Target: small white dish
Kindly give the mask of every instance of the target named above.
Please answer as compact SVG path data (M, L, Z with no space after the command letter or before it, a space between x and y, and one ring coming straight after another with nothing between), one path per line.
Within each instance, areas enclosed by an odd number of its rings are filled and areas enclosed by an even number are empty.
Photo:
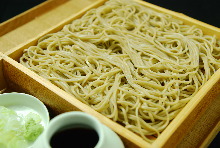
M15 111L19 116L25 116L29 113L31 112L37 114L41 117L41 123L45 130L49 123L49 115L48 111L46 107L40 100L35 97L28 94L21 93L17 93L13 92L14 93L8 93L0 94L0 105ZM31 143L30 148L32 144L34 144L35 143Z

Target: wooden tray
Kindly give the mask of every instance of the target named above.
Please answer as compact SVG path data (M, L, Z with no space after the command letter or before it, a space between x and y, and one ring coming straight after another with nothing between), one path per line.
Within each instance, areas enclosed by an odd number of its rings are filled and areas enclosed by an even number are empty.
M69 0L49 0L11 19L0 25L0 52L0 91L12 92L12 91L29 93L40 99L48 108L52 117L53 116L68 111L80 110L94 116L117 133L122 139L126 147L156 147L154 148L163 147L207 147L208 145L213 139L220 129L220 70L218 70L204 86L200 90L195 97L191 100L158 138L151 144L146 142L140 137L116 123L105 117L79 101L70 95L36 74L17 62L24 49L32 45L35 45L38 39L45 34L58 31L66 24L83 15L89 9L102 5L107 0L87 0L81 1L73 0L67 1ZM220 29L191 18L182 14L175 12L138 0L136 1L146 6L161 12L169 14L181 20L186 24L195 25L203 30L205 34L215 34L220 40ZM6 32L3 28L7 28Z

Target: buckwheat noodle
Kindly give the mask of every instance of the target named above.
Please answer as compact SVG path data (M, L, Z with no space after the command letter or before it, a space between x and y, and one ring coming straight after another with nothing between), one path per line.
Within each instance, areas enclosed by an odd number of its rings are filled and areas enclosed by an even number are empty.
M75 20L70 24L64 26L62 30L58 32L46 35L39 40L36 46L32 46L24 50L24 53L19 62L67 92L71 94L81 101L107 117L121 124L126 128L138 134L148 142L153 142L149 135L157 137L167 126L170 122L181 110L187 103L198 91L202 85L208 81L211 76L220 66L220 41L214 36L204 35L202 31L194 26L185 25L182 21L176 19L166 14L160 13L128 0L109 0L103 6L90 10L80 18Z

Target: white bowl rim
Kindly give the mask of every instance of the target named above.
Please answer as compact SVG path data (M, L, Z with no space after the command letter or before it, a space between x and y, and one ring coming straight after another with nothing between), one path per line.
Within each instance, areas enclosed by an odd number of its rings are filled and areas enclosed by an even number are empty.
M7 102L6 98L3 97L15 96L13 97L20 96L18 97L21 101L18 100L14 101L10 100L12 99L8 99L8 103L12 105L22 105L30 108L34 110L38 113L39 113L40 110L40 115L43 115L44 117L44 123L46 127L49 123L50 118L49 117L49 113L47 108L44 104L44 103L39 100L39 99L34 96L29 94L23 93L11 92L13 93L6 93L0 94L0 106L4 106L4 105L5 104L1 104L1 99L5 99L4 103L5 102ZM33 106L36 106L35 110L33 107ZM30 104L32 105L30 106L26 104ZM27 103L27 99L30 99L28 100L29 102L28 101ZM6 107L7 107L7 105L5 106ZM25 97L22 97L23 96ZM31 103L30 102L31 101Z

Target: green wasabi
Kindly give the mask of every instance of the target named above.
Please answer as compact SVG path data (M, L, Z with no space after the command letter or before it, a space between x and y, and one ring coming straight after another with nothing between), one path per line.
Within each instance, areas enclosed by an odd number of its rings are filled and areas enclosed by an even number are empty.
M35 141L39 135L43 132L44 128L43 127L40 123L39 117L36 118L36 113L34 116L33 113L30 113L26 116L30 116L25 122L25 131L24 136L26 140L31 141Z

